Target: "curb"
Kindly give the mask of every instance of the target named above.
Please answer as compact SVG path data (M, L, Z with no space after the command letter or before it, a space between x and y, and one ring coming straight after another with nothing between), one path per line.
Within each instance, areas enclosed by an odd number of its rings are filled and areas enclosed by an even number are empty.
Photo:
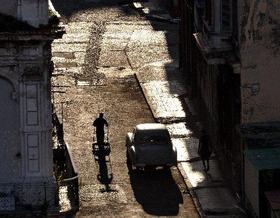
M194 191L190 182L187 175L186 174L182 168L181 163L178 163L178 167L177 165L178 170L180 173L180 174L184 181L187 187L193 202L200 217L202 218L206 217L206 216L203 211L200 203L195 192Z
M179 20L170 18L166 18L162 16L158 15L153 15L155 14L148 13L143 10L145 7L139 2L133 2L132 1L131 6L142 15L147 17L148 18L156 21L172 23L173 24L179 24ZM140 4L140 6L137 6L137 4Z
M148 101L141 85L141 83L139 79L138 78L137 73L134 73L134 76L141 90L141 92L144 98L147 105L148 105L149 109L150 110L153 117L156 122L156 123L160 123L160 120L156 119L153 111L152 108L148 102Z
M166 18L156 15L152 15L146 14L143 12L141 13L144 13L147 18L157 21L170 23L173 24L179 24L179 21L172 19Z
M161 116L157 117L152 107L149 103L144 91L144 89L142 85L142 83L138 77L138 73L134 73L134 75L137 81L139 86L140 86L141 90L142 93L145 98L145 100L153 116L154 120L158 123L168 124L172 124L182 122L187 122L189 118L190 119L192 118L182 117L165 117ZM179 97L178 99L181 101L181 100Z

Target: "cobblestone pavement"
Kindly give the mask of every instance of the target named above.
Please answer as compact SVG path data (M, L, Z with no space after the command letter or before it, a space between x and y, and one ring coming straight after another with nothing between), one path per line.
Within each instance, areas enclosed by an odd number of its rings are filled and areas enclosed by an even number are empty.
M176 54L175 49L167 46L166 37L176 37L176 28L163 23L152 23L137 14L127 6L113 5L109 6L90 4L86 6L73 1L73 5L69 3L64 7L59 0L52 2L67 23L66 28L66 33L61 40L56 40L53 45L53 59L55 66L55 72L52 80L54 92L55 110L63 116L65 132L65 141L70 145L76 165L79 171L80 185L80 197L81 205L76 217L147 217L162 216L197 217L197 212L192 200L189 195L183 179L177 168L172 168L170 172L158 171L129 175L126 165L125 154L125 135L138 123L155 121L134 75L137 70L144 70L146 65L158 65L160 69L166 63L172 64ZM93 158L91 148L93 131L92 122L100 112L104 112L106 119L110 122L109 137L112 147L112 152L111 156L113 173L114 177L111 186L111 191L107 192L97 178L99 169ZM182 135L188 134L172 124L168 125L173 135Z

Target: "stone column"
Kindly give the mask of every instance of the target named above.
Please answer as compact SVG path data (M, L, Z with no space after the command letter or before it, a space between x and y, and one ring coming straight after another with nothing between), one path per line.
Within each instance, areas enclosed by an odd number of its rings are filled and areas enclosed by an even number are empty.
M22 197L27 204L37 205L44 204L49 204L54 201L54 196L46 196L48 193L55 192L55 182L53 177L52 164L52 149L51 132L52 128L51 123L51 104L48 75L49 71L48 61L43 62L44 58L44 43L41 43L35 48L31 46L28 48L24 48L26 53L37 58L37 62L33 61L30 63L22 63L20 70L20 74L22 75L20 87L20 97L21 125L21 131L23 159L23 169L22 174L23 178L23 182L26 186L26 192L22 191Z

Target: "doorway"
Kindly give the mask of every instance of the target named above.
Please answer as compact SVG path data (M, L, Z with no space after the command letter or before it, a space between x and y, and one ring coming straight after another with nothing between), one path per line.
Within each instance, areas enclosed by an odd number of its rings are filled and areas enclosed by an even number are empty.
M13 94L14 90L12 84L7 80L0 77L0 100L1 104L0 109L0 166L0 181L7 181L11 182L15 178L19 176L21 154L20 153L20 139L19 130L18 107L17 102L13 98Z

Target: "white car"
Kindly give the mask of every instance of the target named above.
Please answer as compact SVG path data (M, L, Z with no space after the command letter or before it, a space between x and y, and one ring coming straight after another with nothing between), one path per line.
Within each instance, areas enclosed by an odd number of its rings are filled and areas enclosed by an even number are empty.
M142 124L138 124L134 129L133 132L129 132L126 137L127 157L127 164L130 171L134 169L134 168L139 169L149 167L154 168L159 166L169 168L172 166L177 166L177 152L171 141L171 138L168 130L165 125L158 123L146 123Z

